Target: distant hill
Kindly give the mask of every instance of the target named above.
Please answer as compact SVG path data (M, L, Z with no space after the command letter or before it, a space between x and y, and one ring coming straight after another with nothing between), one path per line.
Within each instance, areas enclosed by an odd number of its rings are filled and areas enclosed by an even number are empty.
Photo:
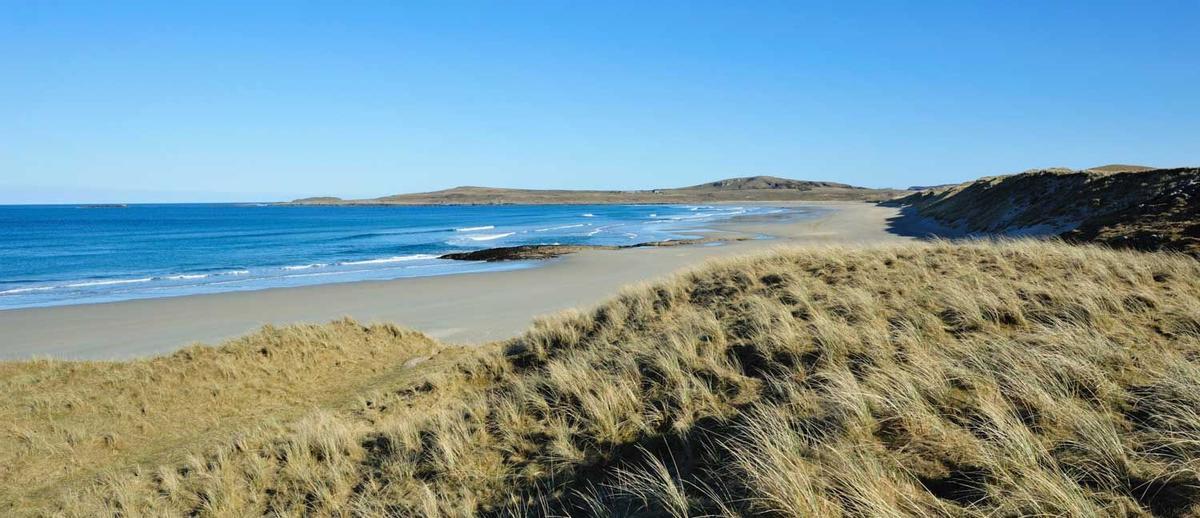
M1110 164L1108 165L1091 168L1087 171L1112 173L1121 172L1139 172L1150 171L1156 169L1152 167L1134 165L1120 164Z
M918 185L910 186L905 189L908 191L921 191L935 189L939 189L953 186L959 184L939 184L935 185Z
M294 200L292 203L301 204L335 204L345 201L337 197L330 197L311 197Z
M329 197L303 198L290 203L308 205L464 205L497 204L595 204L618 203L692 203L752 201L881 200L890 198L901 192L887 189L871 189L832 182L795 180L768 176L753 176L721 180L687 187L649 190L552 190L518 189L466 186L431 192L393 195L378 198L351 200Z
M1013 175L989 177L958 185L926 190L884 203L905 207L909 217L928 218L959 233L1018 235L1057 235L1071 241L1085 241L1146 250L1178 250L1200 255L1200 168L1152 169L1140 166L1110 165L1085 170L1053 169L1035 170Z
M674 190L679 191L713 191L736 190L789 190L806 191L820 188L864 190L864 188L832 182L796 180L770 176L752 176L726 179L692 186Z

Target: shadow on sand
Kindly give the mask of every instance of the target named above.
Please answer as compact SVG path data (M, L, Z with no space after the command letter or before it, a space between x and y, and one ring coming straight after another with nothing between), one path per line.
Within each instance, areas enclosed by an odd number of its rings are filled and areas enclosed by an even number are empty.
M980 237L975 233L966 232L960 229L948 226L933 219L919 215L913 206L901 207L898 215L887 219L887 231L897 235L924 239L939 238L945 239L971 237ZM879 204L886 206L894 206L896 205Z

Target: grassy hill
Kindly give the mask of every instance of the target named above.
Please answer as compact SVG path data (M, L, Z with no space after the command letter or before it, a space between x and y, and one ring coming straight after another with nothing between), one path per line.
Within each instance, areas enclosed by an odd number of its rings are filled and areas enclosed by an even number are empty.
M727 179L683 188L623 191L611 190L545 190L497 188L466 186L425 193L402 194L362 200L346 200L328 197L306 198L290 202L294 204L410 205L535 204L673 203L702 203L728 201L867 200L880 200L892 197L899 191L861 188L839 183L795 180L766 176Z
M795 249L718 262L655 284L632 288L593 310L545 319L517 339L470 348L443 346L413 331L350 322L267 330L214 349L195 347L167 357L129 363L27 362L0 365L0 414L7 437L0 445L0 514L245 516L249 515L422 516L516 515L521 516L1197 516L1200 503L1200 263L1189 258L1046 243L914 244L864 249Z
M1109 164L1107 165L1095 167L1088 169L1088 171L1108 173L1125 172L1138 172L1151 171L1157 168L1144 166L1124 164Z
M1111 165L1082 171L1058 169L1036 170L1014 175L990 177L959 185L923 191L884 203L908 207L913 215L930 218L959 232L1018 235L1057 235L1072 241L1100 242L1113 246L1152 250L1174 250L1200 254L1200 168L1154 169L1136 166Z

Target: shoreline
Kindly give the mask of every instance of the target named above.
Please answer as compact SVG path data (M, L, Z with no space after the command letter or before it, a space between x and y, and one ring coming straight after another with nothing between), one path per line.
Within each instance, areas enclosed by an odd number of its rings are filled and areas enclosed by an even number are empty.
M582 248L674 243L700 237L695 231L740 215L782 212L774 207L720 205L698 206L655 206L644 211L634 206L572 208L527 206L510 209L423 208L395 207L377 215L357 208L312 208L302 216L283 210L189 205L176 208L147 208L132 216L100 220L103 230L95 241L82 234L72 238L69 229L62 238L22 231L8 238L14 261L1 265L0 311L314 285L441 275L524 267L530 264L500 264L463 257L482 248L549 244ZM64 219L68 228L81 228L92 220L59 211L4 214L0 216L48 222ZM103 261L74 256L97 250L107 251ZM165 225L143 225L169 214ZM547 254L530 253L531 258L545 258Z
M196 343L214 344L251 332L266 324L279 326L302 322L321 323L349 316L361 322L392 322L449 343L476 343L503 339L521 333L537 316L577 307L587 307L617 293L623 285L651 280L714 257L743 253L775 246L803 244L863 244L907 240L888 231L888 222L899 210L862 202L761 202L754 205L825 208L813 217L773 222L769 216L749 216L712 225L708 235L767 235L773 238L721 242L720 246L693 245L581 251L543 261L534 268L373 281L360 281L307 286L0 311L0 361L36 358L118 360L168 353Z

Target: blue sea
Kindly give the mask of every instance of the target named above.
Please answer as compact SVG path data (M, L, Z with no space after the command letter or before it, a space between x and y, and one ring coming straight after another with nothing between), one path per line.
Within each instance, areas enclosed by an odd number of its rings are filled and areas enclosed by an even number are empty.
M353 207L250 204L166 204L119 207L55 206L0 206L0 309L101 302L366 280L378 280L531 267L531 262L481 263L437 259L443 253L525 244L578 244L621 245L693 237L712 223L738 216L803 210L763 207L626 205Z

